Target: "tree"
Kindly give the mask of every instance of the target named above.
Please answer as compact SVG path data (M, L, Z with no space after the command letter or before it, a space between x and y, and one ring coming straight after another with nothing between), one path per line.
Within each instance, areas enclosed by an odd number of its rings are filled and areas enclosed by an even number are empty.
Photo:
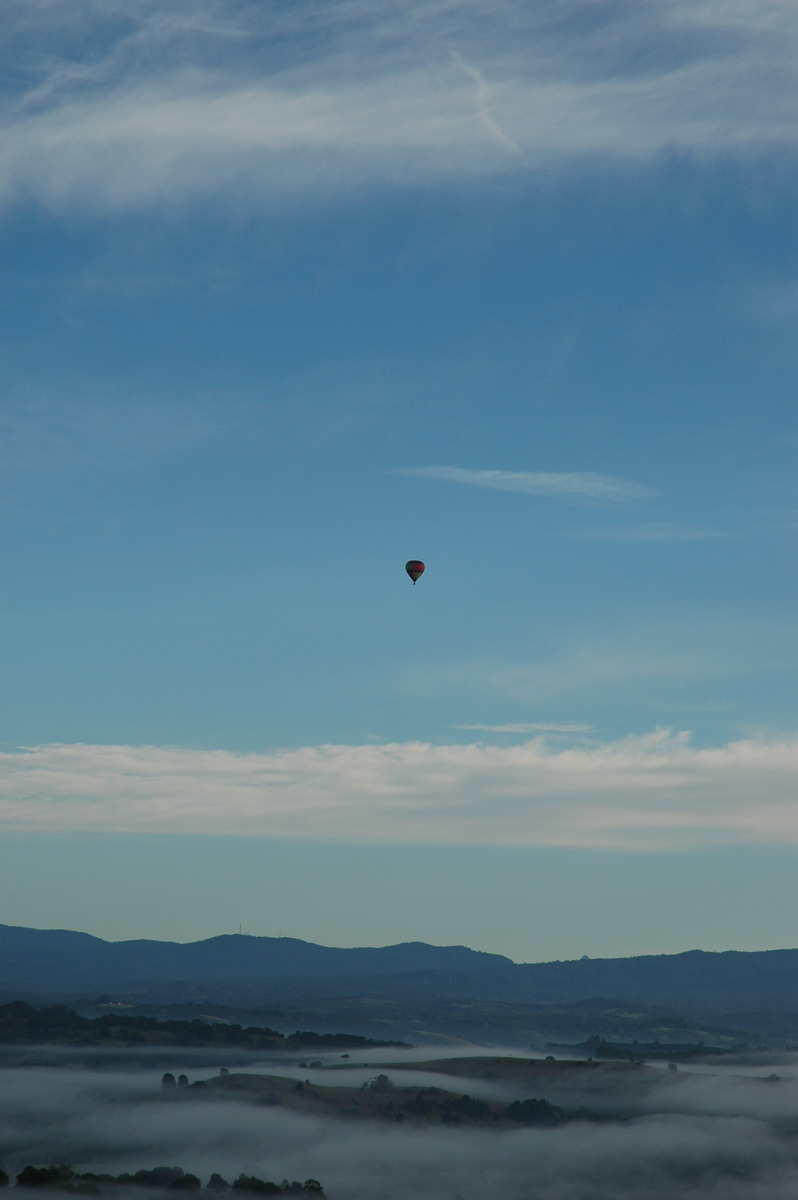
M75 1190L69 1188L69 1184L75 1174L69 1165L62 1164L57 1166L53 1165L46 1167L38 1168L28 1165L16 1177L17 1185L21 1187L42 1187Z
M161 1082L162 1088L171 1088L176 1086L175 1076L171 1072L167 1072L162 1076L162 1080Z
M182 1178L185 1174L182 1168L161 1166L150 1169L140 1169L126 1179L123 1175L118 1178L120 1182L130 1182L136 1185L146 1187L168 1187L176 1181Z
M264 1181L256 1177L246 1175L242 1173L233 1183L233 1189L269 1195L279 1195L281 1191L280 1187L276 1184L270 1181Z
M388 1076L383 1073L367 1081L362 1085L365 1090L373 1090L379 1092L384 1092L391 1089L395 1086Z
M551 1126L562 1123L565 1119L565 1115L562 1109L542 1099L528 1098L521 1102L516 1101L507 1106L504 1113L505 1118L526 1124L533 1125Z

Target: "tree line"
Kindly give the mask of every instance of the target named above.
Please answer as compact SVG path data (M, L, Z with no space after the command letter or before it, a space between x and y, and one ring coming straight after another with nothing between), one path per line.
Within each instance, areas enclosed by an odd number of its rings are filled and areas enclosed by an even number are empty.
M114 1187L122 1186L182 1192L197 1192L203 1190L200 1178L179 1168L164 1166L116 1175L90 1172L76 1172L69 1164L36 1167L28 1164L16 1176L16 1187L26 1189L40 1188L88 1196L103 1196L103 1185ZM246 1194L278 1196L294 1196L324 1200L325 1194L322 1185L312 1177L302 1182L284 1180L279 1184L242 1173L230 1184L219 1173L212 1173L205 1190L217 1197L230 1191ZM7 1172L0 1170L0 1187L9 1187L10 1179Z
M93 1018L83 1017L65 1005L48 1006L37 1009L21 999L0 1006L0 1043L14 1043L35 1041L90 1045L113 1043L132 1046L156 1043L190 1047L243 1047L260 1050L319 1048L336 1049L398 1047L406 1045L400 1042L380 1041L345 1033L320 1034L312 1031L299 1031L286 1035L265 1026L243 1026L233 1023L204 1021L198 1018L161 1020L151 1017L116 1011Z

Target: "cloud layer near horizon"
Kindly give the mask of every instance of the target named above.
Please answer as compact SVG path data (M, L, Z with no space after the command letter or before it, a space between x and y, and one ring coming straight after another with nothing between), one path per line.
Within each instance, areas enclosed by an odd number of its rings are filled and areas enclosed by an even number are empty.
M511 747L477 744L436 746L419 742L382 745L327 745L261 755L174 748L53 744L0 755L0 825L8 831L184 833L440 845L467 844L665 850L748 843L798 843L798 736L775 741L748 739L709 749L693 748L688 735L661 731L608 743L553 750L542 737Z
M400 0L387 7L351 0L345 3L249 4L245 0L85 1L67 7L52 0L7 0L9 102L3 124L1 200L36 198L49 207L118 210L235 190L238 201L353 190L364 185L488 178L596 156L639 162L673 150L740 157L793 143L798 129L794 61L798 39L798 11L789 0L664 0L655 7L567 0L524 9L506 0Z

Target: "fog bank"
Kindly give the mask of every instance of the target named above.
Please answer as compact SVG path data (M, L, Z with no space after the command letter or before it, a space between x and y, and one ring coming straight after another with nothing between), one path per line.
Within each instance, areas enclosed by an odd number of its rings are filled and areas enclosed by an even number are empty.
M206 1180L215 1170L230 1181L242 1172L270 1180L317 1178L332 1200L408 1200L576 1200L669 1200L793 1200L798 1192L798 1083L794 1077L773 1079L718 1073L661 1073L663 1087L644 1088L633 1098L639 1114L621 1121L574 1121L554 1129L433 1126L305 1115L206 1089L161 1089L162 1064L146 1053L104 1054L95 1050L88 1065L75 1065L76 1052L51 1048L7 1051L0 1059L0 1159L12 1176L28 1164L70 1163L78 1170L116 1173L173 1164ZM392 1079L406 1073L415 1081L477 1096L482 1088L508 1099L524 1099L531 1093L510 1082L484 1084L446 1075L444 1063L437 1075L387 1068ZM624 1080L613 1089L552 1087L543 1098L562 1104L586 1099L593 1109L621 1107L631 1100ZM177 1049L171 1053L171 1071L186 1071L192 1082L219 1073L218 1055ZM353 1072L313 1070L324 1084L352 1082L381 1067L378 1061L353 1065ZM21 1053L47 1055L50 1065L11 1064ZM276 1069L252 1055L247 1068ZM584 1072L562 1072L564 1082ZM307 1071L294 1069L297 1078L309 1077Z

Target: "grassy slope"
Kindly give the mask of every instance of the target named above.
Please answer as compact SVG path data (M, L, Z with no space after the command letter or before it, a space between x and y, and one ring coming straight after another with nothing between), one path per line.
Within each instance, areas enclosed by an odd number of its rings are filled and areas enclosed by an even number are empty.
M626 1062L559 1061L516 1057L481 1056L432 1060L420 1063L389 1062L371 1065L375 1074L396 1071L428 1072L452 1077L452 1089L418 1086L392 1086L384 1090L346 1086L344 1081L322 1085L279 1076L247 1074L220 1075L206 1081L210 1089L247 1096L260 1103L280 1104L298 1111L341 1116L439 1123L450 1119L457 1124L516 1124L504 1117L509 1100L544 1099L564 1108L571 1116L589 1100L596 1111L631 1114L640 1102L655 1089L671 1090L675 1078L664 1071ZM462 1101L469 1093L469 1080L507 1085L508 1101L479 1100L480 1109L472 1112ZM337 1064L323 1069L332 1076L343 1076L351 1069ZM454 1081L462 1081L462 1089Z

